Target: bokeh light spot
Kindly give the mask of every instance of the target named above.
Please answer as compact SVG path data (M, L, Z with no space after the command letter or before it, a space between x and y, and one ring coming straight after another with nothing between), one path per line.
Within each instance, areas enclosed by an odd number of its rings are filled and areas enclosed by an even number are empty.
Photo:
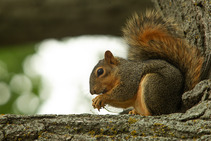
M15 103L15 107L13 108L17 108L14 110L17 110L24 114L31 114L35 113L40 103L40 100L39 99L35 94L31 93L28 93L24 94L18 97L18 98Z
M15 75L12 79L10 83L11 90L16 93L21 94L25 93L26 92L30 92L32 89L32 85L31 81L27 76L22 74L17 74L19 75Z
M0 82L0 105L2 105L6 104L9 100L11 96L10 90L7 84L2 82Z

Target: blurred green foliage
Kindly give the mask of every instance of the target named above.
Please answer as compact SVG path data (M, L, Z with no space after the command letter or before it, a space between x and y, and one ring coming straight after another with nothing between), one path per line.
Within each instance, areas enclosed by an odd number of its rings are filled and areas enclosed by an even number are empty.
M0 60L7 64L8 71L12 73L22 73L23 71L22 62L24 61L25 57L31 54L34 54L35 52L35 44L25 44L23 45L18 45L8 46L0 47Z
M1 101L5 99L9 99L4 103L5 102L2 103L0 102L0 114L32 114L36 112L36 110L35 110L31 112L23 112L23 110L19 110L17 104L17 99L23 95L11 89L15 86L13 85L15 84L11 83L11 80L14 80L14 77L24 79L23 82L26 80L32 84L31 87L31 92L36 95L38 95L38 90L39 85L37 85L38 81L35 82L33 79L24 74L23 65L24 60L27 56L35 53L35 44L27 44L23 45L3 46L0 47L0 87L2 90L0 89L0 101ZM21 82L16 87L22 86L20 84L24 85L25 84ZM5 94L9 92L9 97ZM26 107L31 105L23 105L26 106ZM26 87L28 86L27 84ZM36 109L38 108L37 106Z

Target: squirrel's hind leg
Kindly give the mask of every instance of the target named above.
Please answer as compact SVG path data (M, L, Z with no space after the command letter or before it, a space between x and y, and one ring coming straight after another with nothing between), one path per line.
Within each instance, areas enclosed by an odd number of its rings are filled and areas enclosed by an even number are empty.
M175 112L178 112L179 106L181 103L181 92L182 78L179 71L175 70L173 74L168 72L166 74L164 70L161 74L159 73L150 73L146 75L145 76L142 81L140 85L141 89L141 100L144 104L149 112L153 115L167 114Z

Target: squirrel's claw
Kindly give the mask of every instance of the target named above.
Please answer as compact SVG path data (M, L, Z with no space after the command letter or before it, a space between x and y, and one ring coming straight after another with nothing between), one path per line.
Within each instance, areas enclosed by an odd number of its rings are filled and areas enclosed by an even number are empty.
M105 102L102 95L96 97L91 101L93 101L92 105L93 107L98 109L99 112L102 106L104 109L105 103Z
M133 115L137 115L138 114L134 108L133 110L129 111L129 114Z

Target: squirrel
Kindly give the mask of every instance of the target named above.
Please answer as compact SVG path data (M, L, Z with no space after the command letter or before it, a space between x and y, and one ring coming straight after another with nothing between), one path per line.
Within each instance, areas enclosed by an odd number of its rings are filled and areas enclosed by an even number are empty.
M163 18L160 13L153 10L149 10L142 14L135 13L132 18L127 21L126 25L123 29L123 36L129 46L127 59L116 57L109 51L106 51L104 55L104 59L100 60L93 70L90 76L90 93L99 95L92 100L92 106L99 110L107 104L115 107L124 108L134 107L128 114L136 114L146 116L168 114L182 111L182 94L187 91L192 89L201 80L201 76L204 58L200 51L195 46L191 46L178 31L179 31L174 21L169 18Z

